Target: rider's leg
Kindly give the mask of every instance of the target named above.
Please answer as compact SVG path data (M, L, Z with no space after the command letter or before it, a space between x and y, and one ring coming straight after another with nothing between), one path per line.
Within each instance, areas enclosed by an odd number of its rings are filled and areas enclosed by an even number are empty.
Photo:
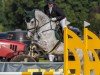
M62 28L62 31L66 26L66 20L68 19L65 18L61 20L60 23L60 24Z
M63 40L63 37L64 29L66 26L66 20L68 19L65 18L61 20L60 23L62 29L61 30L61 34L62 32L61 36L62 36L61 40Z

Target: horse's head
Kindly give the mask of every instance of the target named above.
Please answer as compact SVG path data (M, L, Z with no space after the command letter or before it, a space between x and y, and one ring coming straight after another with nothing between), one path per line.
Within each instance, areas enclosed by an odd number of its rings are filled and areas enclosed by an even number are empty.
M36 26L36 21L35 14L35 10L31 10L33 11L25 11L25 15L26 13L25 17L25 21L27 25L28 35L29 38L32 34L32 33L34 30Z
M27 24L28 36L29 37L33 35L34 35L34 34L37 30L39 26L40 28L43 23L44 25L44 21L46 24L47 20L49 20L48 16L43 13L42 11L36 9L31 11L26 11L26 15L25 20L26 24Z
M50 51L54 46L57 42L58 41L55 36L55 31L56 23L51 21L49 17L41 11L36 9L37 10L31 11L26 13L26 20L25 20L27 25L28 33L28 37L32 36L32 41L34 41L35 39L36 43L39 43L37 44L45 50Z

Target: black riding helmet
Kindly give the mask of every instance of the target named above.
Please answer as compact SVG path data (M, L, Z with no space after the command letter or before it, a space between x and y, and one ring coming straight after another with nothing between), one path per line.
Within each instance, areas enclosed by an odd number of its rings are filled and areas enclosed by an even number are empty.
M54 0L46 0L47 3L54 3L56 1Z

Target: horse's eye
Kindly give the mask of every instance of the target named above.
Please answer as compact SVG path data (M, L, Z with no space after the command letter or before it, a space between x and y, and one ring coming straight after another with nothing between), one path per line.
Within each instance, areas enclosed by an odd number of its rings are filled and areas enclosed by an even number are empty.
M31 21L32 25L34 21Z
M26 22L30 22L30 18L28 17L26 17Z

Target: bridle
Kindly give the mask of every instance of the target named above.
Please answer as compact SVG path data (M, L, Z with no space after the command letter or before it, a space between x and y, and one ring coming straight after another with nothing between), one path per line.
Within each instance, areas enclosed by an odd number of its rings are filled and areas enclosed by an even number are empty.
M34 23L35 27L31 28L28 29L27 27L27 31L32 33L33 36L35 34L29 30L33 30L34 28L35 32L37 32L37 28L36 23L37 21L39 25L39 21L36 19L35 14L35 10L33 10L33 11L32 15L33 13L32 18L34 18L35 25ZM26 24L27 22L25 18ZM29 16L29 18L30 18L30 17Z
M38 30L41 29L41 28L49 23L50 23L50 29L45 30L40 33L43 33L51 30L56 31L56 29L53 29L51 24L52 20L50 20L44 24L39 27L40 26L38 26L39 25L39 21L36 19L35 14L35 9L34 11L34 15L33 19L34 17L35 26L32 28L26 30L29 32L31 32L32 34L33 36L35 32L37 35L37 37L39 37ZM47 53L49 53L53 51L60 43L62 41L59 40L50 52ZM38 25L37 26L36 24L37 21L38 23ZM33 30L32 32L30 31L32 30L34 29L34 33Z

